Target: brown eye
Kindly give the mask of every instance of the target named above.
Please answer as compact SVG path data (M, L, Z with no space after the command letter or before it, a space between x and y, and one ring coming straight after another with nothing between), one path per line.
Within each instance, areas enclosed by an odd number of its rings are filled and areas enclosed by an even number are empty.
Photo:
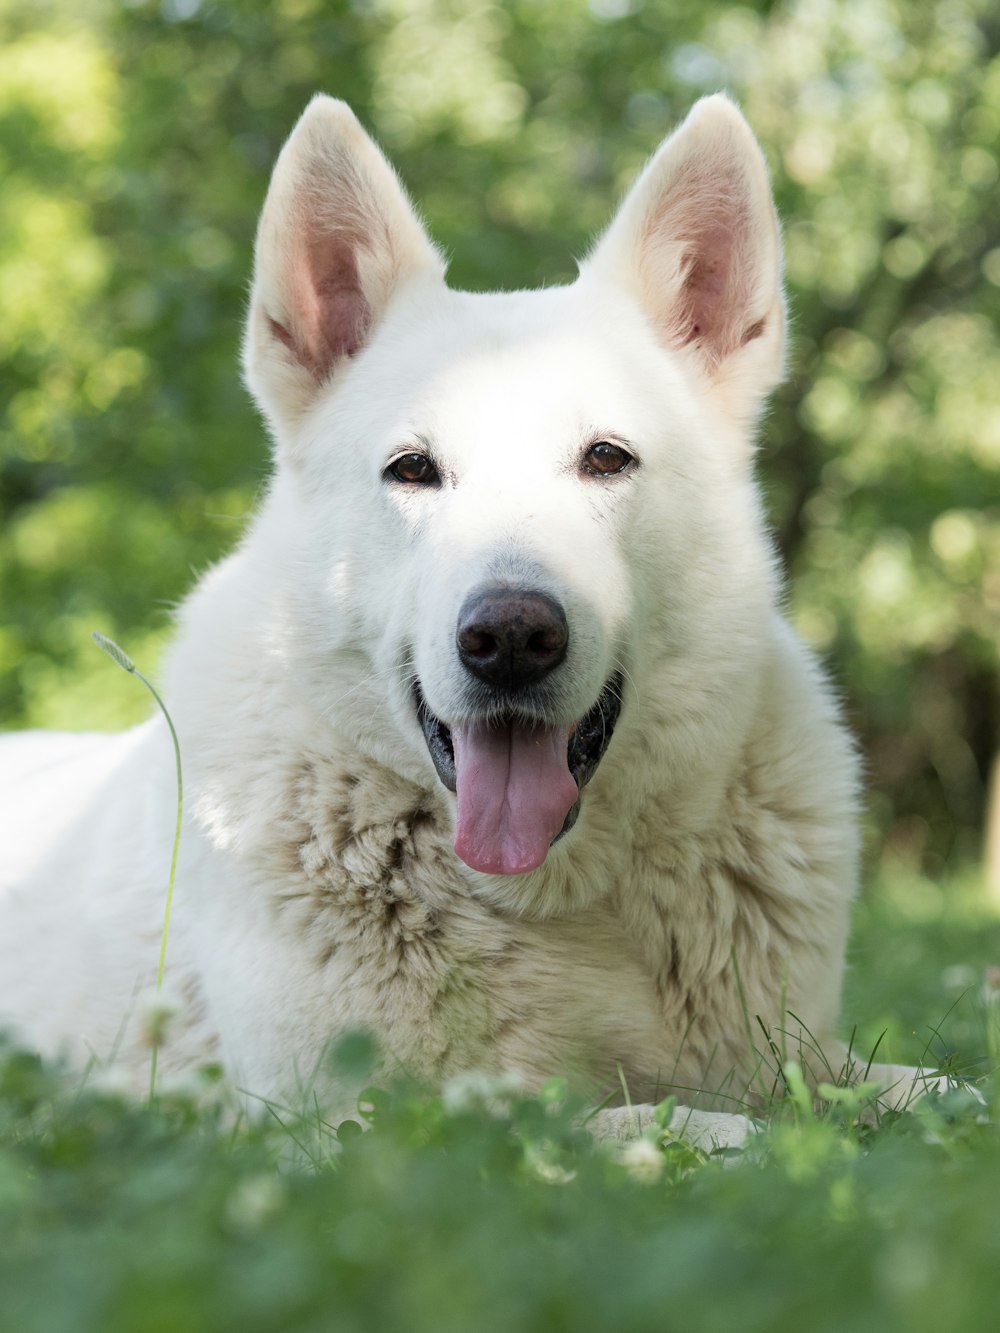
M403 483L415 485L436 485L440 479L435 465L427 455L414 452L402 455L389 464L386 470L386 476Z
M599 441L589 447L584 456L583 463L584 470L592 475L607 476L621 473L635 462L635 458L619 445L606 441Z

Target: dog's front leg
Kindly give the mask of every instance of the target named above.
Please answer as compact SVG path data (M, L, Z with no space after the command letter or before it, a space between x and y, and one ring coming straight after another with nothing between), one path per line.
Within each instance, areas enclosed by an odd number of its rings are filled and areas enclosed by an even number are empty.
M733 1113L705 1111L679 1106L674 1110L668 1125L663 1126L668 1133L707 1153L723 1149L742 1149L749 1138L760 1131L759 1124L745 1115ZM602 1143L625 1144L642 1136L647 1129L656 1124L656 1107L651 1104L603 1108L588 1121L588 1129L595 1140Z
M923 1068L890 1064L872 1064L860 1071L855 1071L850 1081L872 1082L878 1085L877 1101L881 1110L903 1111L908 1109L929 1092L943 1094L958 1088L964 1088L985 1105L985 1100L975 1087L965 1080Z

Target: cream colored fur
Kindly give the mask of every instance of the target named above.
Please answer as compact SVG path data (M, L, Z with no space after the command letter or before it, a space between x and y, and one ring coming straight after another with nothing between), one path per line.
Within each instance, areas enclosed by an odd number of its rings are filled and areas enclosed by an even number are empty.
M282 151L260 225L245 349L246 376L275 434L276 472L241 549L204 579L184 606L163 686L182 740L188 800L166 977L183 1006L160 1057L164 1071L220 1059L234 1083L258 1097L350 1099L328 1083L324 1053L338 1034L360 1025L375 1032L387 1063L435 1080L466 1070L516 1071L531 1085L565 1072L600 1099L627 1086L632 1103L651 1103L674 1090L689 1108L753 1108L774 1086L779 1055L800 1060L814 1079L838 1075L844 1058L836 1037L845 941L857 864L857 762L825 680L780 613L780 587L752 473L753 424L783 368L779 238L762 156L736 107L718 96L702 101L652 160L572 286L530 293L472 295L445 288L442 263L387 164L345 105L317 97ZM142 1088L149 1068L135 997L153 982L172 832L173 763L164 726L156 719L121 737L20 735L0 744L0 1022L43 1052L122 1065ZM457 723L468 706L454 645L457 608L473 585L528 569L566 606L572 647L554 682L552 709L565 724L587 712L613 670L624 672L624 710L606 755L584 792L579 822L530 874L492 877L469 869L452 851L454 799L437 778L414 712L414 676L436 715ZM639 461L629 476L601 481L580 474L581 449L605 435L626 443ZM433 448L444 478L440 488L390 486L382 473L401 451ZM741 1142L746 1120L678 1116L701 1142ZM642 1107L605 1118L611 1137L649 1121Z

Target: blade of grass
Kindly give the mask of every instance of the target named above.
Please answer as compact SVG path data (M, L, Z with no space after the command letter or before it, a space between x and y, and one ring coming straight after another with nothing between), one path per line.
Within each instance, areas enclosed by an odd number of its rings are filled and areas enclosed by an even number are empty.
M154 686L118 644L99 632L94 631L92 637L96 645L103 651L123 670L134 675L144 684L162 713L169 729L175 756L177 793L176 818L156 979L156 990L161 992L164 974L183 815L183 783L180 745L173 721L163 700ZM158 1041L152 1043L149 1100L153 1101L155 1093Z

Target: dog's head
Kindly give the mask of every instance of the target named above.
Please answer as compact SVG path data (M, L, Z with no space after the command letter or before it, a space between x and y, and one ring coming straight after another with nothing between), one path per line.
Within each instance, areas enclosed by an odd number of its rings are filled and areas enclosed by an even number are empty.
M320 691L324 675L334 684L318 703L379 749L378 730L393 729L393 745L456 794L456 851L476 870L512 875L536 868L575 819L585 787L630 711L632 734L701 715L723 735L759 653L759 623L772 596L769 553L762 537L750 466L752 424L782 368L783 324L778 233L763 158L740 112L724 97L706 98L654 156L571 286L533 292L475 295L446 288L442 263L384 158L344 104L320 96L311 104L280 155L260 224L244 359L248 383L272 426L280 459L272 501L287 508L289 586ZM644 763L664 760L650 741ZM345 664L358 683L345 689Z

